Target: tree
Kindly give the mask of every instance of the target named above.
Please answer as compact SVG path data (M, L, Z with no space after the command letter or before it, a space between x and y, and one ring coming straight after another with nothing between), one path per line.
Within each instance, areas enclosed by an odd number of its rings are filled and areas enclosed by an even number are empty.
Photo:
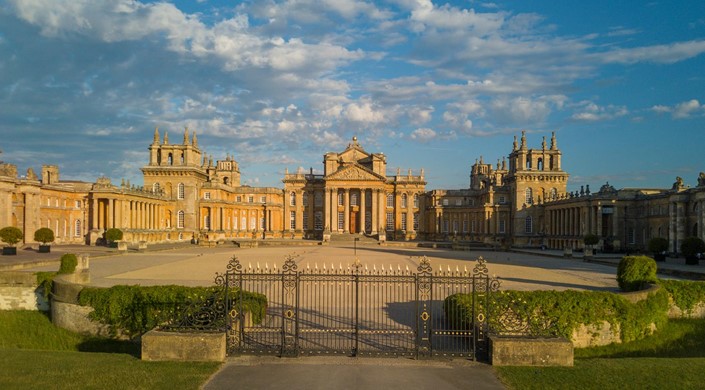
M665 261L665 253L668 249L668 241L666 238L658 237L654 237L649 240L647 250L654 254L654 259L657 261Z
M43 228L37 229L34 234L34 240L38 242L40 242L44 245L48 245L46 244L55 241L55 237L53 232L50 228L44 227Z
M10 246L13 246L22 240L23 236L23 232L19 228L10 226L0 229L0 240L6 243Z
M597 235L593 234L586 234L583 239L586 246L591 246L595 245L599 242L599 238Z
M116 228L111 228L106 231L105 235L105 239L110 243L122 240L123 236L123 232L120 229Z

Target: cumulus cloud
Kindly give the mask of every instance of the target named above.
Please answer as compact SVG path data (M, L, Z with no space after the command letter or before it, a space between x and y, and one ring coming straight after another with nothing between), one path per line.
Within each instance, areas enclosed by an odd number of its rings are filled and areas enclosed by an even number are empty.
M573 119L583 121L596 121L613 119L627 115L629 111L623 106L618 106L612 105L602 106L590 101L582 101L577 104L578 108L578 112L575 112L572 116Z
M651 109L653 111L660 114L666 113L670 113L674 119L683 119L692 117L705 115L705 104L701 104L696 98L676 104L675 106L654 105Z
M433 129L427 128L418 128L411 132L410 137L411 139L416 140L423 143L428 142L436 138L437 134Z

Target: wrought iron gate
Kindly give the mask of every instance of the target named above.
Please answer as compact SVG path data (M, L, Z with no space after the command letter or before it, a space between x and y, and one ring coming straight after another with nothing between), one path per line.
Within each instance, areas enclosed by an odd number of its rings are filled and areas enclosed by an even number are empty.
M216 275L216 283L224 287L227 299L224 305L229 354L268 354L280 356L320 355L375 356L410 356L420 358L435 356L463 357L475 359L487 352L488 306L490 294L498 290L499 280L489 276L485 261L480 257L472 271L446 268L434 271L428 259L424 256L416 269L370 266L363 266L357 261L349 266L331 264L300 269L293 257L289 256L281 267L245 268L235 256L228 265L226 273ZM464 313L449 313L450 308L444 308L445 299L454 294L465 294L472 300ZM231 294L232 291L246 291L266 296L266 308L256 316L248 305L246 294ZM471 321L457 321L462 316L466 316Z

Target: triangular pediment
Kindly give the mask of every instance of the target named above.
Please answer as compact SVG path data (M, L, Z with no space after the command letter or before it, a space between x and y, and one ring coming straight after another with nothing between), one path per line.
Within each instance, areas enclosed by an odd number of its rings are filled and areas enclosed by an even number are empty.
M358 165L353 164L342 168L324 178L328 181L334 180L353 181L376 181L385 180L386 178L382 176L376 174Z

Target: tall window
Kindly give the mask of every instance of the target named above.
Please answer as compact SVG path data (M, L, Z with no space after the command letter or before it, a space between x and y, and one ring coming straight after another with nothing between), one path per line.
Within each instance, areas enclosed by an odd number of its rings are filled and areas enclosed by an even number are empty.
M303 223L302 229L307 230L310 228L309 225L309 218L308 212L304 212L302 217L303 217L302 223Z
M357 206L358 204L358 194L354 192L350 194L350 202L352 206Z
M339 206L343 206L344 204L344 194L342 192L338 192L338 204Z
M458 232L458 222L457 220L453 220L453 232L456 233Z
M323 215L321 211L316 211L314 214L314 229L318 231L323 230Z
M407 194L402 194L401 199L401 208L407 208L407 203L408 197L407 199Z
M81 225L81 220L77 219L76 221L75 219L74 230L74 234L76 237L80 237L82 232Z
M246 217L242 216L240 222L240 230L247 230L247 221Z
M233 217L233 230L238 230L238 219L237 217Z
M527 216L525 220L525 233L532 233L533 231L533 221L531 216Z
M400 228L403 230L407 230L407 215L408 214L405 213L401 214L401 224Z
M387 213L386 214L386 230L390 231L394 230L394 213L389 212Z
M178 186L178 191L177 195L178 199L184 199L185 197L185 186L183 183L179 183Z
M290 219L290 230L295 230L296 228L296 213L295 211L291 211L289 221Z
M345 229L344 222L344 214L343 212L339 212L338 215L338 230L343 230Z
M471 232L474 233L476 232L476 227L477 225L476 220L473 219L471 223Z
M413 216L413 229L414 231L418 231L419 227L419 213L414 213Z
M296 204L296 196L295 192L292 191L289 195L289 202L290 206L295 206Z
M308 193L303 191L302 198L303 207L306 208L309 206L309 202Z
M256 219L253 215L250 219L250 230L255 230L256 228Z
M317 206L322 206L322 193L320 192L315 192L314 195L314 205Z
M413 199L413 206L414 208L418 208L419 206L419 196L418 194L414 194Z
M463 233L467 233L468 231L468 222L467 220L463 220L462 225L462 229Z
M388 194L387 195L387 208L393 208L394 206L394 195L390 193Z
M527 188L525 191L525 203L530 205L531 204L533 203L533 192L531 188Z
M185 214L183 210L179 210L177 214L177 228L184 228L184 224Z
M210 215L206 215L205 217L204 215L204 228L207 230L211 230L210 217Z
M505 227L505 220L500 220L499 223L499 233L505 233L506 228Z
M371 232L372 230L372 224L371 211L365 211L365 226L364 228L366 232Z

